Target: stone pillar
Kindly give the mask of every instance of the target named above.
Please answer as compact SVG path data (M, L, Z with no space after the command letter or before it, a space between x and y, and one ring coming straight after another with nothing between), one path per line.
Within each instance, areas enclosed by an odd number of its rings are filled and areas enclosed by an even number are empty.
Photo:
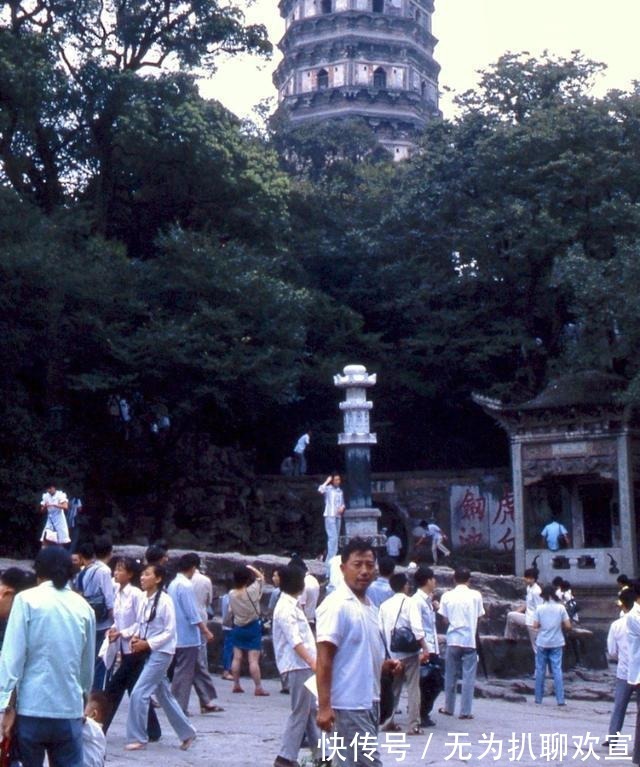
M627 429L617 437L617 458L619 505L619 517L621 540L622 561L619 565L621 572L629 572L636 573L637 567L636 530L634 500L634 492L633 471L631 459L631 442Z
M522 473L522 443L512 436L511 445L512 477L514 501L514 532L515 542L514 546L515 560L515 574L521 577L526 567L526 548L524 502L524 481Z
M382 537L378 532L378 522L380 511L372 507L371 489L370 448L377 443L377 436L369 431L369 412L374 404L366 399L366 389L376 385L376 374L369 375L363 365L349 365L344 368L343 375L334 375L335 386L346 390L345 401L340 403L344 421L344 432L338 435L338 444L345 446L346 470L346 483L345 538L361 537L372 540L375 545L381 545Z

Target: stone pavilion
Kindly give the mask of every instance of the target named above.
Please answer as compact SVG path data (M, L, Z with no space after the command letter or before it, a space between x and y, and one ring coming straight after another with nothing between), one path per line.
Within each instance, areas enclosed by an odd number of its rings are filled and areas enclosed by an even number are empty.
M638 553L636 532L638 525L636 500L640 467L640 425L637 412L621 400L626 381L613 375L589 371L563 377L551 382L540 395L523 404L510 404L477 395L473 399L504 428L510 437L514 503L516 574L521 574L526 567L537 566L543 582L548 583L558 574L577 586L612 586L617 574L624 572L633 578L637 573ZM547 549L539 533L553 515L568 529L570 546L555 552Z

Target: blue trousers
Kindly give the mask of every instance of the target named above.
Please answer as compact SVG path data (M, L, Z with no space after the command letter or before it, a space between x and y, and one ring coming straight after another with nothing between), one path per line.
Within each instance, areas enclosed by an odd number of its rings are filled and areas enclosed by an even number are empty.
M547 665L550 667L554 682L554 687L556 699L558 704L565 704L562 666L563 647L547 648L538 647L536 653L535 664L536 668L535 673L535 702L539 704L542 703L544 692L544 684Z
M18 744L22 763L24 767L43 767L45 751L48 757L50 767L83 767L82 719L59 719L35 717L17 715L17 732Z
M325 562L329 563L334 556L338 553L338 543L342 517L340 515L335 517L324 517L325 529L327 537L327 553Z
M133 742L146 743L148 739L147 728L147 719L151 696L155 694L170 723L181 742L195 736L196 732L188 720L171 692L167 672L173 658L172 654L154 651L150 654L130 696L129 709L126 728L128 741Z
M452 645L446 647L445 664L445 709L452 714L455 712L455 704L457 679L461 677L461 694L460 715L467 716L471 715L475 684L478 659L477 649Z

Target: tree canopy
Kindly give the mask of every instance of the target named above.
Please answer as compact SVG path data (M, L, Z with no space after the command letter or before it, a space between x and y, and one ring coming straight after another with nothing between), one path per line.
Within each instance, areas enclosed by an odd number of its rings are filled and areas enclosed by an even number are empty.
M51 475L86 497L106 528L118 535L199 533L217 545L246 545L261 502L250 493L252 471L276 471L302 429L314 428L313 469L329 472L341 459L334 442L340 423L331 376L347 363L360 362L379 373L373 421L380 438L373 465L378 469L456 468L507 463L507 440L470 400L474 389L516 401L533 397L557 373L593 368L618 373L627 379L626 402L640 400L640 367L634 354L640 334L637 290L640 180L640 91L613 92L596 99L589 88L603 66L575 54L568 59L507 54L482 75L478 90L461 95L456 119L431 121L410 160L394 164L363 121L291 126L278 114L267 133L250 129L216 102L204 100L195 85L196 74L214 70L218 52L244 50L269 54L264 29L246 25L238 9L209 2L41 2L4 4L0 18L0 337L3 440L0 482L6 505L5 540L34 540L36 489ZM209 498L237 497L235 513L208 509Z

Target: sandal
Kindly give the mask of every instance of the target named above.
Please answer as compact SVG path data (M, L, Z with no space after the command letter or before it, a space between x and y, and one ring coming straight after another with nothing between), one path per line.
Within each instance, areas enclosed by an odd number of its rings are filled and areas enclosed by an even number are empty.
M443 708L439 708L438 711L438 713L446 716L453 716L453 713L448 711L447 710Z
M129 751L133 751L142 750L146 748L146 744L145 743L137 742L133 742L125 745L125 750Z
M402 728L398 724L394 723L390 723L380 729L385 732L401 732Z
M181 744L179 748L184 751L188 750L196 739L196 735L194 733L194 735L188 738L184 741Z
M461 720L470 720L474 719L474 716L470 714L466 715L460 715L458 718Z
M260 688L255 690L254 695L257 696L261 697L266 696L270 696L270 693L263 689Z
M219 713L224 712L224 708L216 705L210 704L211 705L201 706L200 709L201 714L214 713Z
M234 686L232 690L233 693L244 693L244 689L239 686Z

